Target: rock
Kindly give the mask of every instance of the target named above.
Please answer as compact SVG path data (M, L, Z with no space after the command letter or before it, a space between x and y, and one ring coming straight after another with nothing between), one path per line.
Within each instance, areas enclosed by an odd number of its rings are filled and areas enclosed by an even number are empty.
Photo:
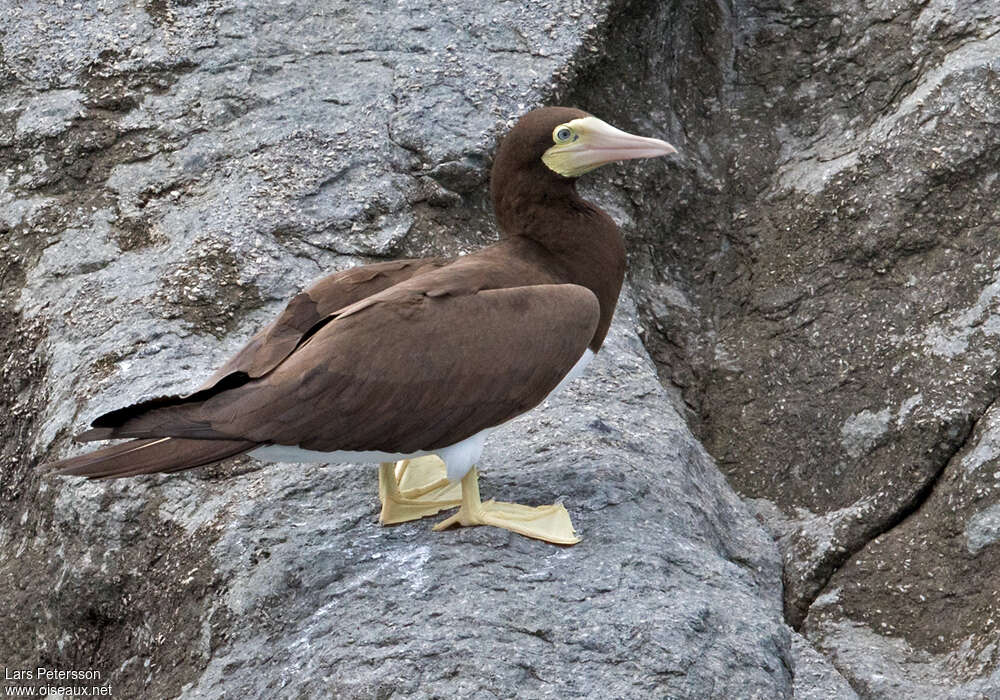
M310 279L337 269L380 257L461 252L495 238L484 189L492 151L508 120L538 104L619 80L595 69L631 20L629 4L587 0L569 12L543 6L454 2L405 5L129 2L106 0L89 6L22 2L0 18L0 227L1 405L0 533L0 653L9 667L92 668L122 697L228 697L242 695L546 696L792 697L792 637L781 616L780 561L773 543L733 493L671 404L637 335L633 301L625 298L608 345L586 378L539 410L493 436L484 465L486 494L534 503L565 498L585 542L566 550L486 528L434 534L424 522L383 529L376 524L375 470L354 466L260 465L247 458L180 475L97 484L38 477L37 463L78 450L68 437L104 410L151 395L190 390ZM635 237L652 240L660 219L637 224L654 204L642 195L643 169L611 169L621 183L601 199ZM680 128L658 108L642 110L648 129L673 140Z
M996 233L998 190L995 144L999 136L997 3L861 3L835 0L783 3L747 1L696 7L683 3L638 13L621 34L635 38L634 52L610 53L606 65L633 79L597 94L600 105L646 90L665 116L684 125L686 168L651 172L660 182L640 191L665 193L655 210L663 236L633 239L631 267L648 346L678 405L736 489L749 500L781 543L787 619L831 658L861 695L876 698L919 696L998 697L996 654L983 645L996 634L991 507L997 504L985 476L948 488L997 395L999 242ZM672 48L669 55L645 50L657 37ZM996 472L995 459L985 458L981 474ZM638 112L639 99L623 108Z
M996 466L1000 443L1000 412L994 403L981 418L967 445L953 458L920 508L891 530L874 539L831 578L827 592L814 602L803 628L849 677L859 679L868 694L878 696L976 698L996 696L1000 684L996 661L1000 592L988 574L1000 565L995 504L1000 483L1000 467Z
M795 700L854 700L859 697L843 677L831 665L828 659L815 650L803 636L793 632L792 643L794 680L793 693Z
M81 108L82 94L75 90L57 90L44 93L29 100L21 110L16 123L15 132L18 139L37 137L55 136L64 132L69 124L78 114Z
M919 700L990 700L995 697L1000 677L991 659L994 649L974 650L967 646L959 647L953 652L937 655L912 646L901 636L879 634L863 623L853 624L845 618L822 627L822 650L837 659L837 663L855 682L863 697L904 697ZM957 674L975 676L964 682L954 680ZM822 603L817 599L816 607L823 608Z

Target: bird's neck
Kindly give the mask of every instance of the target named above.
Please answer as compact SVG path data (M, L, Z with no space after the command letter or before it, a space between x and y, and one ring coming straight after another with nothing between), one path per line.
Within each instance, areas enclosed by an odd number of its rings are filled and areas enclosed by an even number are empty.
M578 195L571 180L557 186L542 188L512 187L500 192L494 191L494 204L500 228L505 238L526 238L541 246L566 282L588 287L597 296L601 310L601 318L590 347L595 351L601 346L609 328L624 278L626 255L622 235L614 221L600 209Z

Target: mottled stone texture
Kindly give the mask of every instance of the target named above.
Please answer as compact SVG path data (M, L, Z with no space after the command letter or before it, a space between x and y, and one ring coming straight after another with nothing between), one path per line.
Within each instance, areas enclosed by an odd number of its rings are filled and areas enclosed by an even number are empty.
M585 378L540 410L493 435L482 466L484 494L534 504L564 499L585 541L566 549L486 528L432 534L429 522L378 527L375 471L369 466L263 466L247 458L177 476L95 484L38 477L38 462L78 450L68 437L100 411L153 394L190 390L302 285L324 273L378 258L469 250L495 238L486 192L491 154L508 121L538 104L558 102L585 85L620 85L596 67L621 45L621 31L644 6L602 1L543 4L458 2L197 2L96 0L88 3L19 2L0 13L0 271L4 365L0 380L4 464L0 479L0 659L5 667L97 668L119 697L566 697L789 698L795 691L794 669L802 652L782 618L780 554L674 409L636 332L640 324L631 297L624 300L607 346ZM633 234L653 241L666 233L637 222L661 201L652 195L626 211L613 200L679 168L664 161L612 170L627 179L601 196ZM681 129L653 106L621 125L677 140ZM820 662L824 684L838 674Z
M1000 344L1000 180L1000 2L755 2L680 3L633 18L630 54L608 54L606 65L634 78L624 87L599 89L594 104L641 114L640 84L670 95L664 120L684 125L680 145L688 167L663 172L662 186L671 194L653 210L663 228L642 230L632 246L633 276L649 348L678 406L737 490L748 498L778 539L783 553L786 614L865 697L1000 697L996 627L1000 612L996 585L998 456L990 449ZM627 196L640 202L651 197L648 187ZM623 104L615 99L619 89L634 97Z
M0 595L0 659L5 664L100 667L123 696L542 697L1000 697L997 644L1000 452L996 367L1000 349L1000 1L583 0L568 3L164 1L20 2L0 13ZM602 168L581 187L620 222L628 237L631 288L606 351L581 383L491 441L485 465L485 493L534 503L563 497L585 539L577 548L559 549L487 529L432 535L425 524L376 527L371 468L274 466L243 460L185 475L96 486L38 479L37 462L73 451L68 436L101 411L144 396L190 389L302 285L326 272L373 259L469 250L495 238L486 192L491 154L509 119L542 103L575 104L629 130L665 137L682 150L675 159ZM717 474L716 463L778 543L782 559Z

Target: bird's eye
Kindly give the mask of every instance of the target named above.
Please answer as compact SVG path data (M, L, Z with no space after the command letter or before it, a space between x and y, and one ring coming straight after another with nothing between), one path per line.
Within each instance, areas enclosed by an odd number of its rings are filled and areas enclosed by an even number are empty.
M573 135L572 131L569 127L563 126L557 129L555 135L556 141L560 143L564 143L570 141Z

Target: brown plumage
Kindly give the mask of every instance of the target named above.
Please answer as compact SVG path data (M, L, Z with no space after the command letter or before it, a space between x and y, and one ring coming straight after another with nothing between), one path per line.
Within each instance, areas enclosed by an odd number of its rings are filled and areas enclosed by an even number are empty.
M93 478L122 477L161 472L168 472L208 465L238 454L242 454L257 445L249 441L209 440L189 440L170 438L135 440L118 444L54 463L52 467L58 467L60 474L83 475Z
M325 452L343 450L409 453L449 446L523 413L544 400L588 348L596 352L606 336L624 276L625 251L620 233L610 217L577 195L574 178L557 174L543 163L540 156L553 145L553 129L561 123L589 116L577 110L547 107L527 114L501 143L492 169L491 195L503 238L498 244L461 258L412 260L364 266L330 276L293 298L283 313L259 333L195 393L185 396L161 397L116 410L97 418L81 439L134 438L138 440L52 464L60 473L105 478L201 466L264 445L287 445Z
M259 332L235 355L220 368L199 390L211 388L228 375L242 373L254 378L262 376L273 369L293 351L303 336L318 323L338 310L421 273L446 265L450 260L438 258L392 261L353 268L327 276L293 298L278 317Z

